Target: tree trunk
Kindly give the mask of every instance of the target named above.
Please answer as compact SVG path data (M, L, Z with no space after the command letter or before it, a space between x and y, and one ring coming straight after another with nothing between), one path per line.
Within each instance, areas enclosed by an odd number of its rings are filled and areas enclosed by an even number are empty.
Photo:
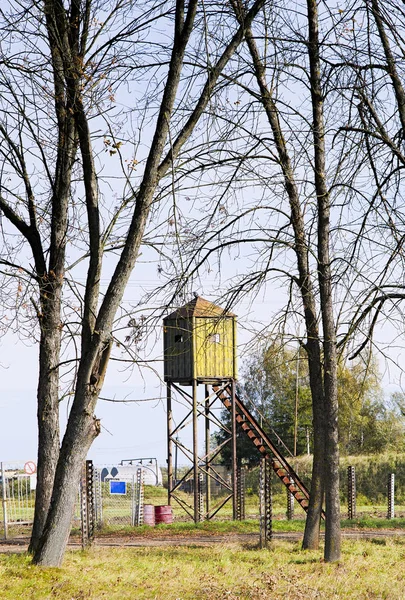
M316 306L311 275L308 262L308 250L306 242L304 217L301 208L298 187L296 183L293 169L281 126L278 109L266 80L265 67L261 58L250 27L246 31L246 39L252 59L255 74L261 94L260 98L273 134L279 161L283 173L285 188L289 199L291 215L291 221L294 232L295 244L294 248L299 276L298 283L303 303L307 336L306 350L308 355L313 414L314 440L314 451L310 501L306 522L303 547L309 549L317 549L319 545L319 534L323 495L324 448L325 441L324 422L323 418L324 402L320 341L317 323ZM233 1L233 7L239 21L243 21L243 6L241 2Z
M303 549L311 549L315 550L319 548L321 514L324 495L324 468L325 446L324 401L324 396L319 339L312 339L308 336L307 348L309 367L310 384L312 400L314 443L312 473L310 495L310 500L307 515L302 546Z
M59 314L52 314L41 320L41 332L39 362L39 379L37 395L38 406L37 411L38 433L38 459L37 468L38 472L34 520L30 544L29 552L34 553L38 546L39 540L43 532L50 505L56 467L58 461L60 444L59 433L59 371L58 367L60 352L61 334Z
M61 447L58 465L56 471L51 504L43 534L34 554L34 562L39 565L48 566L60 566L63 558L71 528L71 524L77 497L81 470L89 449L92 443L99 433L99 423L87 410L83 410L70 416L67 430ZM91 395L83 400L83 406L95 404L96 397Z
M68 211L71 189L71 177L77 149L75 125L70 104L65 92L63 60L60 47L55 40L50 40L51 58L53 73L55 112L58 124L58 142L51 201L52 205L49 253L49 266L46 270L44 253L39 242L32 247L39 282L40 306L37 310L41 331L39 357L39 374L37 395L38 449L38 472L34 522L29 551L35 553L44 529L50 505L60 446L59 419L59 368L62 332L61 311L67 237ZM31 211L31 226L39 239L39 232L36 222L36 212L33 207Z
M337 365L336 331L333 312L332 281L330 262L330 198L326 181L326 158L323 107L323 95L321 83L321 70L317 4L315 0L307 0L308 16L308 49L313 117L313 124L312 128L314 151L315 188L317 197L318 217L318 275L323 331L323 370L325 406L325 490L326 512L325 547L324 557L326 561L334 561L340 558L341 535L340 530L339 465L338 430Z

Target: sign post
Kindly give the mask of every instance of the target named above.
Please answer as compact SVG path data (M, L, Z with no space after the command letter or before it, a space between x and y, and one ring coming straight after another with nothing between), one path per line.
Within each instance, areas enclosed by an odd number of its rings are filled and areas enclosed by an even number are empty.
M8 534L8 528L7 507L7 503L6 482L5 471L4 467L4 463L2 462L0 466L1 466L1 471L2 493L3 514L4 528L4 539L7 540Z

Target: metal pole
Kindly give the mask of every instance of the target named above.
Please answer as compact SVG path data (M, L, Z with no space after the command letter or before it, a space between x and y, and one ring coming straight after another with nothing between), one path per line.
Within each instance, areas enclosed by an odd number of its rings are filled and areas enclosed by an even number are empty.
M238 486L238 520L245 520L245 471L243 467L238 467L238 481L237 479Z
M273 527L272 519L273 515L272 504L272 470L270 464L268 460L266 460L265 465L265 528L266 542L271 541L273 537Z
M236 386L235 381L233 378L231 383L232 397L232 490L233 496L232 500L233 512L233 519L237 520L238 516L237 495L238 497L237 476L238 467L237 462L237 432L236 409Z
M294 430L294 456L297 456L297 443L298 421L298 410L299 388L299 368L300 358L299 354L300 350L300 346L298 346L298 349L296 365L296 376L295 399L295 407Z
M210 473L210 461L209 457L210 449L210 425L209 414L210 410L209 403L209 389L208 385L205 385L205 435L206 469L206 519L209 519L210 513L211 496Z
M348 468L348 519L351 520L356 518L356 488L355 467L350 465Z
M204 513L204 477L203 473L199 472L199 478L198 476L199 482L199 514L201 520L201 517Z
M8 531L7 508L7 500L6 485L6 481L4 464L2 461L1 465L2 487L2 497L3 511L4 533L4 539L7 540L8 536Z
M388 480L388 508L387 519L391 519L395 517L395 474L390 474Z
M133 528L136 524L136 508L137 494L137 490L135 480L135 476L133 473L132 477L131 498L131 524Z
M101 527L103 523L103 498L101 476L99 469L96 469L95 476L95 483L96 505L96 523L97 527Z
M133 526L139 526L143 524L143 469L139 467L136 471L136 475L137 476L133 475L133 497L134 501L133 514Z
M88 542L90 545L94 542L95 528L95 522L94 489L94 471L93 462L90 460L86 460L85 474L86 476L86 485L87 521Z
M167 460L168 478L168 505L171 505L171 494L173 487L173 469L172 452L173 448L172 431L172 402L171 383L169 380L167 383L167 448L168 456Z
M81 526L82 548L83 550L86 549L89 544L88 526L87 505L87 487L86 468L86 464L84 463L81 470L80 489L81 515Z
M265 473L266 459L261 457L260 462L259 489L259 509L260 531L260 548L263 549L266 545L266 525L265 492Z
M174 443L175 449L174 471L174 484L177 484L178 478L178 446L179 438L177 435Z
M198 465L198 428L197 415L198 417L197 408L197 383L196 379L193 379L192 387L193 395L193 464L194 503L194 521L195 523L199 522L200 518L199 509L199 488Z
M262 549L267 547L267 542L271 541L273 536L272 523L272 492L271 469L269 461L264 458L260 459L259 501L260 515L260 548Z
M293 520L294 518L294 501L295 499L293 495L287 487L287 519L289 520ZM290 476L290 483L294 483L294 481Z

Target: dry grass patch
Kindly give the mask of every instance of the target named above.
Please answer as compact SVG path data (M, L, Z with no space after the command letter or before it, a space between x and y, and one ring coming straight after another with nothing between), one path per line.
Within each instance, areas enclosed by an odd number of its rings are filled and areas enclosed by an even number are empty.
M277 542L268 550L226 544L209 547L131 548L95 548L88 552L68 552L63 567L59 569L41 569L31 566L28 556L0 555L0 600L14 600L21 598L28 600L119 600L196 600L200 599L219 600L251 599L258 600L344 599L369 600L380 599L399 600L404 598L405 584L403 570L405 555L405 539L396 539L344 542L342 560L337 564L323 564L318 552L303 552L297 543Z

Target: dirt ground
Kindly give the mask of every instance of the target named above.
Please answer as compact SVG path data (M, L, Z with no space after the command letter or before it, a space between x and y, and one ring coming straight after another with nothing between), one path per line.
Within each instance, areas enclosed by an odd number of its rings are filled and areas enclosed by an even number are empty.
M177 546L209 546L221 544L244 544L255 545L259 543L259 534L238 534L183 536L170 536L169 531L159 536L137 536L136 534L100 536L95 539L94 545L104 547L154 547ZM389 529L376 530L353 529L341 531L343 539L369 539L405 536L405 532L401 530ZM29 538L24 536L7 540L0 540L0 553L21 553L27 551ZM277 532L273 534L273 540L286 540L297 541L302 538L302 533L296 532ZM81 548L81 539L74 537L69 542L68 548Z

